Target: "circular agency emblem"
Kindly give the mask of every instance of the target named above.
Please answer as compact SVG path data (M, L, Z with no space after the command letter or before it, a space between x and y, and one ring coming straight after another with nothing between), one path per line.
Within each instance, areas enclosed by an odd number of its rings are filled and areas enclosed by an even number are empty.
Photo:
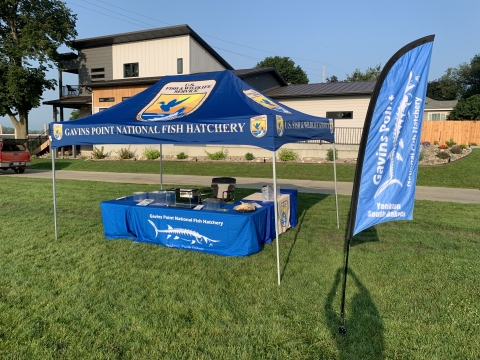
M191 114L201 107L201 106L210 95L216 84L216 80L212 79L210 80L171 82L164 85L148 104L137 114L136 119L139 121L164 121L173 120Z
M53 134L55 139L57 140L61 140L63 136L63 129L62 124L54 124L53 129Z
M276 130L279 137L283 136L284 132L284 121L281 115L276 115Z
M252 117L250 123L250 129L251 133L254 137L259 138L264 137L267 132L267 116L265 115L259 115L261 116Z

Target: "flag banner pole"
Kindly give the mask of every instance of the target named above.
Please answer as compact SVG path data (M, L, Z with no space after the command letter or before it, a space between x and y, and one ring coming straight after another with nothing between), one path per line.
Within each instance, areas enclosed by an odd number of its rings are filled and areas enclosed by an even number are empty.
M361 231L377 224L389 221L413 219L414 201L424 104L434 35L429 35L409 43L394 54L386 64L378 78L368 107L358 154L345 240L344 250L345 256L342 289L339 334L346 334L345 320L344 316L349 253L352 238Z

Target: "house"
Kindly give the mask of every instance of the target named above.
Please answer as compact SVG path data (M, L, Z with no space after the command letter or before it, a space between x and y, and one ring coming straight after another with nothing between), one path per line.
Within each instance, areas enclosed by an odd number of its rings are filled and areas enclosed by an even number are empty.
M187 74L217 71L229 69L254 88L288 106L309 114L337 119L336 126L346 129L336 143L358 144L363 123L375 82L339 83L288 85L274 68L250 69L236 70L196 33L187 24L167 27L77 40L71 46L78 52L63 54L63 65L59 72L59 99L47 101L43 104L51 105L57 121L64 121L64 109L79 109L82 117L98 112L119 103L149 87L166 75ZM304 152L299 156L318 156L319 144L293 144L291 147ZM70 73L78 75L78 85L63 84L63 73ZM175 154L182 152L190 154L195 150L191 147L182 149L172 146L163 150ZM242 156L250 150L243 148L229 150L230 154ZM106 151L114 151L118 146L105 145ZM93 147L82 146L81 152L93 151ZM258 150L256 156L272 156L262 151ZM205 155L203 147L196 152ZM139 146L135 153L139 154L143 151ZM300 150L301 147L310 149Z
M446 120L449 114L457 104L459 100L442 101L434 100L428 97L426 97L424 109L424 114L423 121L437 121Z

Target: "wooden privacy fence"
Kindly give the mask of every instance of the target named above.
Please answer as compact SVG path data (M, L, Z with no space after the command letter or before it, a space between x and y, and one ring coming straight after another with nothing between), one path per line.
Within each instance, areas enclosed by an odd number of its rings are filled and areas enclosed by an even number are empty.
M480 145L480 121L423 121L422 129L421 142L429 141L432 145L436 140L441 144L445 144L445 141L452 139L458 144L462 144L475 143Z

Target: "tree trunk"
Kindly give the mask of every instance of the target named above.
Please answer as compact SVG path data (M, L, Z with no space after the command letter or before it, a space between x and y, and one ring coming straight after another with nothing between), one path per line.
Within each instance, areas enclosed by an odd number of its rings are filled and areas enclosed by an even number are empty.
M13 114L9 114L10 119L14 127L15 131L15 138L19 139L23 139L27 138L28 132L28 114L24 115L19 114L19 121Z

